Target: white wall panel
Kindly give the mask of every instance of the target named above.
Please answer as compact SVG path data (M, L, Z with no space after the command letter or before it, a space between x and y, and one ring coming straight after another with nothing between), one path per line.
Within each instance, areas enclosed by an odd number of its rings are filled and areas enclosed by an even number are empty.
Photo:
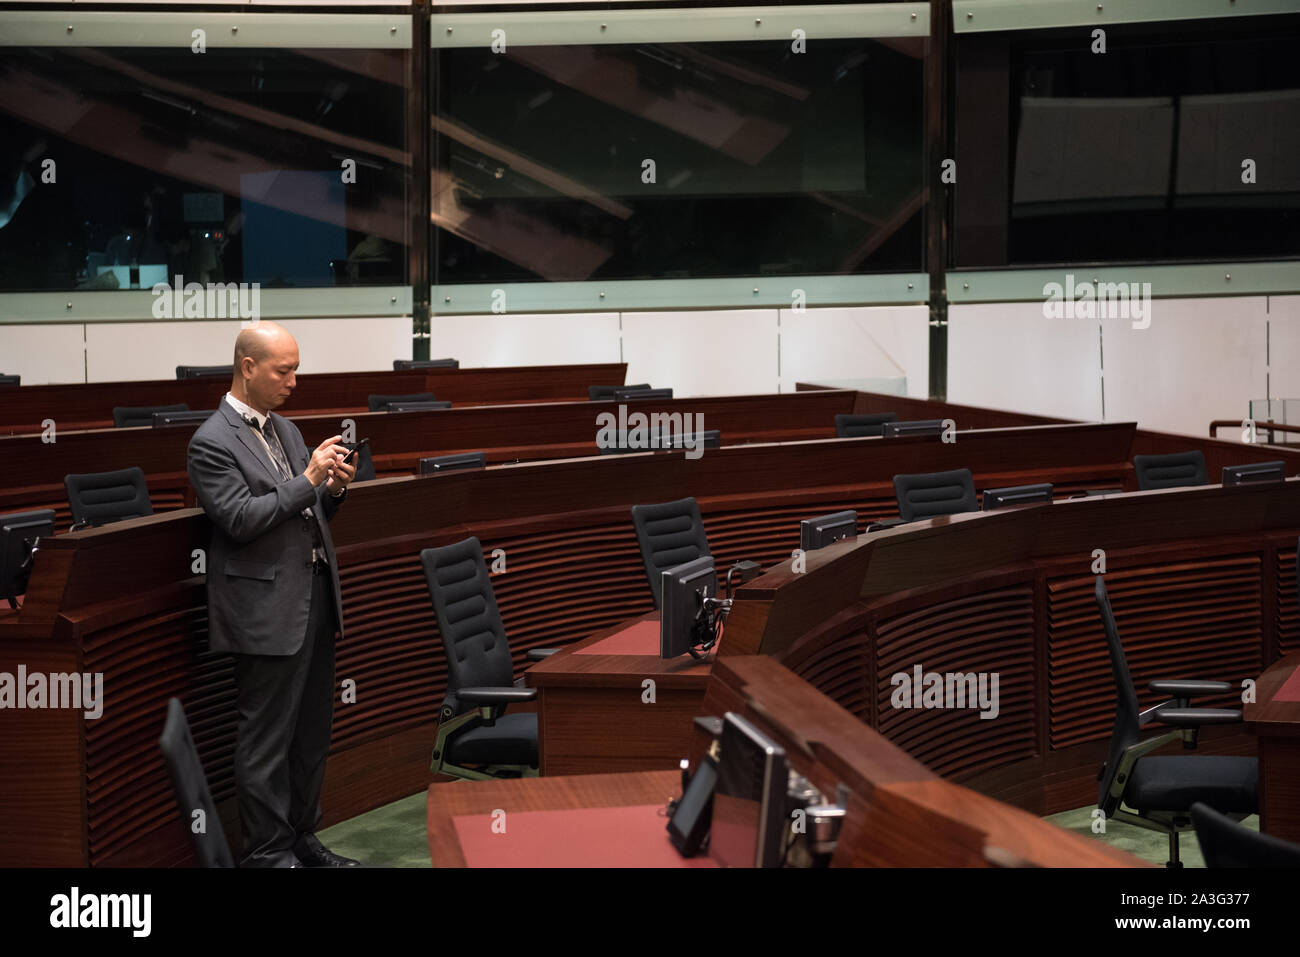
M86 357L87 381L92 382L174 379L176 365L225 365L233 362L233 347L242 324L238 319L229 320L128 323L86 323Z
M778 391L777 309L675 312L623 313L623 357L628 364L627 383L649 382L654 387L673 387L675 397L768 393Z
M80 383L85 381L85 360L84 325L74 324L42 324L20 325L0 324L0 373L21 375L21 385Z
M1270 375L1270 399L1296 399L1295 405L1300 407L1300 296L1276 296L1268 298ZM1252 398L1265 398L1260 394ZM1297 440L1293 435L1289 441Z
M462 367L489 367L620 362L618 313L532 314L488 314L484 315L436 316L431 319L431 358L452 357L460 360Z
M950 402L1088 421L1099 421L1102 415L1098 321L1094 319L1049 319L1044 316L1042 302L950 305L948 336L948 398Z
M398 317L278 320L298 341L300 356L300 372L307 374L354 371L391 371L394 358L410 359L412 351L412 321L410 317Z
M868 388L863 380L875 380L873 392L890 381L906 380L906 395L921 398L928 396L929 308L924 306L809 309L802 312L786 309L780 311L780 392L793 392L798 381L824 384L859 382L859 388Z
M1105 375L1105 408L1107 421L1135 420L1142 428L1206 436L1211 419L1245 418L1250 399L1263 397L1266 390L1266 356L1267 318L1265 297L1153 300L1149 328L1135 330L1126 319L1102 319Z

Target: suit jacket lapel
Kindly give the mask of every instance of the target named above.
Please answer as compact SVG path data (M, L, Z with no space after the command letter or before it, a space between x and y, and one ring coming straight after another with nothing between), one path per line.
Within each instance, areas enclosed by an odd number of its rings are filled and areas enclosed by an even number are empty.
M233 407L223 397L221 404L222 411L230 425L236 429L236 436L268 473L275 484L279 484L282 480L270 459L268 451L263 445L262 440L254 435L253 429Z

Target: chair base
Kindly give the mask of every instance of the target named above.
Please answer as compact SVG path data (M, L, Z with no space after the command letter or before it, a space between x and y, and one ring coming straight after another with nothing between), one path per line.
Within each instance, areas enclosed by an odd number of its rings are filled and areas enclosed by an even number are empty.
M1119 821L1146 829L1168 834L1170 859L1166 862L1166 868L1181 869L1183 865L1180 859L1179 846L1179 834L1195 829L1189 812L1174 811L1166 812L1135 813L1118 807L1108 820ZM1229 814L1229 818L1238 822L1245 818L1248 814Z

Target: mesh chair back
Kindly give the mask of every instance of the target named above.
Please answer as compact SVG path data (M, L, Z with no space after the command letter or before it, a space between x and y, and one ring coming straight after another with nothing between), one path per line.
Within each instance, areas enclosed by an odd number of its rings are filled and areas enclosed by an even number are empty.
M710 554L707 537L696 500L690 497L666 503L633 506L632 511L633 521L644 566L650 582L655 608L661 607L662 571Z
M64 481L70 504L74 524L88 523L97 526L121 520L152 515L153 511L143 471L138 466L111 472L66 475Z
M113 407L114 428L152 426L152 415L156 412L162 413L186 411L190 410L189 404L183 403L170 405L135 407Z
M513 663L505 631L479 541L475 536L446 546L421 550L421 560L448 662L448 690L452 693L462 687L510 687L513 682Z
M1160 455L1139 455L1133 458L1139 490L1149 490L1206 485L1209 481L1207 468L1203 453L1197 449L1189 452Z
M884 423L897 421L897 414L892 412L868 414L835 414L836 437L858 437L883 436Z
M1247 828L1201 802L1191 805L1191 815L1207 867L1214 868L1300 868L1300 845Z
M977 511L979 507L971 473L967 468L942 472L898 475L893 479L900 515L906 522L937 516Z
M174 697L169 700L166 722L160 741L160 746L171 781L183 824L191 839L200 866L210 868L234 868L234 863L181 702ZM203 812L205 827L195 834L194 813L197 809Z
M373 412L386 411L389 405L410 402L428 402L437 401L434 393L415 393L417 394L393 395L372 394L368 396L368 403L369 411Z
M1099 574L1095 581L1095 596L1105 632L1117 695L1116 716L1108 749L1107 761L1099 782L1098 804L1109 818L1119 801L1108 794L1124 751L1136 741L1139 735L1139 703L1113 613L1103 578Z

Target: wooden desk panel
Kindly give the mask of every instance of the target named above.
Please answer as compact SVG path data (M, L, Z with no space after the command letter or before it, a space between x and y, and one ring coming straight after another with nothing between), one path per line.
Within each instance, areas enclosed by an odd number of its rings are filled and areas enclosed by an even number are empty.
M1258 738L1261 831L1300 844L1300 700L1277 700L1277 694L1300 668L1300 652L1293 652L1276 662L1259 676L1255 690L1255 701L1243 704L1243 716L1247 729Z
M656 611L571 645L535 665L528 673L528 685L539 689L539 744L543 776L675 768L687 756L692 722L701 707L712 659L700 662L686 656L669 660L638 654L591 654L583 652L639 622L658 622ZM653 681L654 701L649 701L645 681Z
M354 372L298 375L293 404L300 414L330 411L352 414L367 409L369 394L409 394L432 391L441 400L470 404L526 401L587 399L588 385L625 383L626 363L576 365ZM229 387L229 379L214 378L34 385L5 390L5 402L0 405L0 434L12 435L40 431L43 420L53 418L62 431L111 427L113 406L137 407L186 403L193 409L212 408Z
M509 814L514 812L576 809L664 804L681 794L681 776L679 771L643 771L632 773L580 775L560 777L432 784L428 790L426 821L431 860L434 867L466 867L466 862L454 822L456 816L475 814L490 814L499 809ZM636 859L630 859L627 866L636 866Z

